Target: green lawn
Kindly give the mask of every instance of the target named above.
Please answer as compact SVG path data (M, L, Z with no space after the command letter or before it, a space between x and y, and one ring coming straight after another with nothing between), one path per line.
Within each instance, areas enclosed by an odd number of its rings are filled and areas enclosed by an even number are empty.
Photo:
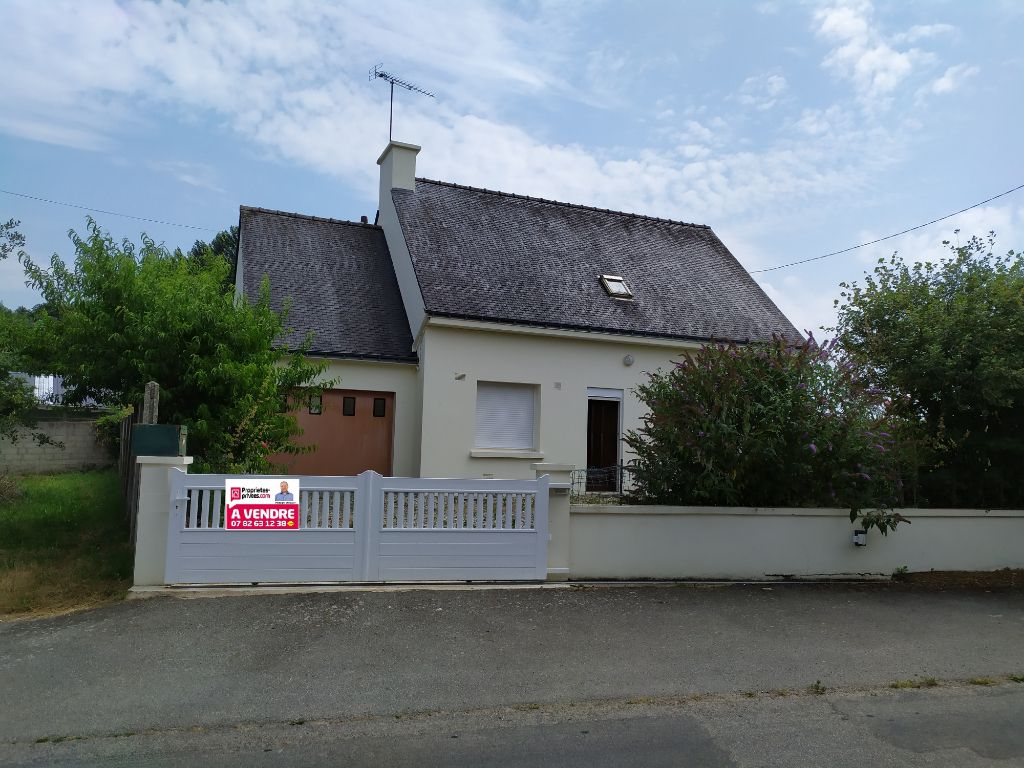
M10 478L20 492L0 499L0 619L23 615L55 613L94 605L123 597L131 584L133 553L124 516L117 475L113 470L38 476Z

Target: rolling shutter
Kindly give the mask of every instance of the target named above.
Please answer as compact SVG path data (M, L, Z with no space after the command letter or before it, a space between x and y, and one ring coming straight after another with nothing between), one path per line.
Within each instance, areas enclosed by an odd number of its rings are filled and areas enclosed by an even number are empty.
M534 385L485 382L478 382L477 389L475 442L476 448L523 449L534 449L536 390Z

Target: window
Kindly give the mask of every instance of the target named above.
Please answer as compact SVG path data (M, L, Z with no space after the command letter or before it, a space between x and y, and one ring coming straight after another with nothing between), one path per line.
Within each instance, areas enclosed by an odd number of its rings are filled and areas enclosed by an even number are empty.
M355 416L356 397L352 396L345 396L343 399L343 406L342 410L344 416Z
M535 424L537 387L533 385L489 382L477 382L475 447L500 449L531 450L535 448Z
M373 404L372 415L379 418L385 417L386 413L386 398L374 398Z
M322 415L322 394L314 394L309 397L308 408L309 415Z
M622 299L633 299L633 294L624 281L622 277L613 275L600 275L600 281L607 294L613 298Z

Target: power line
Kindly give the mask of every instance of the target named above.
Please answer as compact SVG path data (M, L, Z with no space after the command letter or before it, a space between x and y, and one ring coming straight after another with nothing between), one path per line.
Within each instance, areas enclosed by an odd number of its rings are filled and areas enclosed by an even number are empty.
M218 231L214 228L184 224L104 210L76 204L44 198L7 190L0 189L0 192L10 195L41 202L89 211L102 214L122 217L146 222L205 231Z
M873 240L843 249L822 255L762 269L751 270L750 274L769 272L820 260L845 253L894 238L923 228L953 217L1015 192L1024 188L1024 184L957 211L925 223Z

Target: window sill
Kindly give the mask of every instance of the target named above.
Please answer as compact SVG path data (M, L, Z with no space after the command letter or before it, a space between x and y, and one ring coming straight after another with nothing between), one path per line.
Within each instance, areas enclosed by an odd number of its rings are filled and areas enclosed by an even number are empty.
M472 449L469 455L473 458L509 458L528 459L535 460L544 458L544 454L540 452L529 450L503 449Z

